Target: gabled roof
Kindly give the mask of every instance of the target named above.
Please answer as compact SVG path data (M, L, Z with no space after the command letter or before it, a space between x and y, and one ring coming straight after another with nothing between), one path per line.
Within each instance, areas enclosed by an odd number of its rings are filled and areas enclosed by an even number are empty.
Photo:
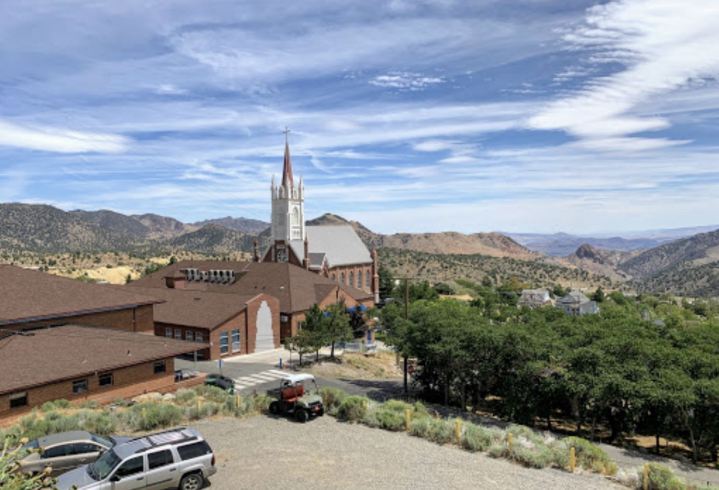
M99 312L116 310L157 303L157 299L117 286L93 284L9 265L0 265L0 325L32 322Z
M236 271L236 281L228 284L193 281L187 282L184 291L195 290L219 293L230 293L248 298L263 293L276 297L280 303L280 310L285 313L289 313L306 311L313 305L323 302L331 295L335 295L340 287L355 299L366 299L372 296L368 293L346 286L340 286L337 282L318 274L288 263L260 262L204 261L183 261L173 264L128 285L131 288L146 287L165 288L164 277L174 274L181 269L196 268L201 270L220 269L227 269Z
M154 306L154 322L201 328L211 330L220 326L236 316L246 309L248 302L257 296L182 289L174 289L163 287L149 287L145 288L136 286L132 289L165 302Z
M564 296L558 299L557 302L564 304L582 304L591 301L580 291L573 290Z
M111 329L82 326L69 325L58 327L33 330L24 335L13 335L0 339L0 393L5 393L24 390L31 387L94 374L161 359L177 356L206 348L206 344L183 341L151 335Z
M348 225L325 225L321 226L307 226L306 231L309 247L309 253L325 253L329 268L343 265L364 264L371 263L372 259L369 251L352 227Z

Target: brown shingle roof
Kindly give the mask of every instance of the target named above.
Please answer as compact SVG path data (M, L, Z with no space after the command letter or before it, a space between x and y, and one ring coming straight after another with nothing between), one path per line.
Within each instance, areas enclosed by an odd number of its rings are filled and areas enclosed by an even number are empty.
M8 265L0 265L0 325L59 318L103 311L108 311L155 303L156 300L117 286L92 284L41 272Z
M13 335L0 340L0 393L19 391L32 387L93 374L175 356L206 348L206 344L184 341L138 333L92 327L69 325L58 327L34 330L25 335Z
M170 265L129 285L135 287L165 287L164 277L174 274L181 269L196 268L201 270L220 269L234 270L236 274L236 282L229 284L191 281L187 283L186 289L238 294L248 296L264 293L278 298L281 312L289 313L306 311L313 305L323 301L339 287L335 281L297 266L288 263L213 261L182 261ZM371 294L353 288L342 286L354 299L364 299L371 298Z
M245 310L248 302L257 295L249 295L227 294L196 290L171 289L159 287L155 288L145 288L136 286L132 289L165 302L154 306L154 318L155 322L209 329L214 329Z

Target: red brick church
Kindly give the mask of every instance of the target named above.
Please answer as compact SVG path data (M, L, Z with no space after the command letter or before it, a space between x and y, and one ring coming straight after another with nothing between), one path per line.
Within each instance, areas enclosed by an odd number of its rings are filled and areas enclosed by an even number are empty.
M376 249L370 252L351 225L305 226L304 203L305 192L302 177L296 182L294 178L288 142L286 140L282 178L279 185L272 178L271 193L272 208L271 223L271 237L269 246L262 257L262 262L288 262L332 279L342 285L352 287L373 294L375 302L379 301L378 259Z

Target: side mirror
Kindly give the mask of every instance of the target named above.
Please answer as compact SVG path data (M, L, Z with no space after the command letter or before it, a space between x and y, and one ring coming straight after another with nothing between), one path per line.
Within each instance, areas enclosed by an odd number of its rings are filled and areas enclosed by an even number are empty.
M110 480L108 481L115 483L113 482L117 482L121 480L121 477L119 475L115 474L110 478Z

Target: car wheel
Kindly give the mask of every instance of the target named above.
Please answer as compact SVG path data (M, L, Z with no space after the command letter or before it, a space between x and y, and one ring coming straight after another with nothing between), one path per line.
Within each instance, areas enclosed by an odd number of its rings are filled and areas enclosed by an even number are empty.
M307 411L303 409L297 409L295 412L295 419L299 422L304 423L308 421L309 417L309 415Z
M322 416L323 416L325 412L323 407L318 411L317 415L321 417Z
M280 411L279 407L279 403L276 401L272 401L269 406L269 410L271 414L278 415Z
M179 490L199 490L203 488L204 484L204 479L202 475L198 473L194 473L183 476L179 486Z

